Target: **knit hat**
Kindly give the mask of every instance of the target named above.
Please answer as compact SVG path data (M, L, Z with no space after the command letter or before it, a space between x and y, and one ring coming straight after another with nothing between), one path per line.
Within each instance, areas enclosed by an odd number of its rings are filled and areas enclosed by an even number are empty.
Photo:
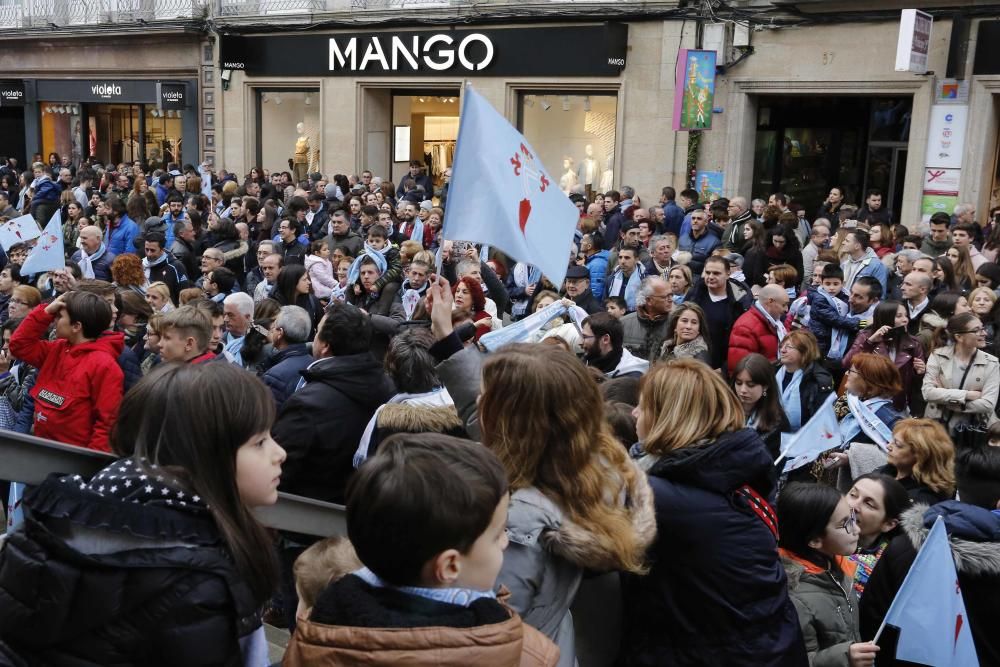
M423 210L430 211L433 207L433 202L429 200L425 200L420 203L420 209Z

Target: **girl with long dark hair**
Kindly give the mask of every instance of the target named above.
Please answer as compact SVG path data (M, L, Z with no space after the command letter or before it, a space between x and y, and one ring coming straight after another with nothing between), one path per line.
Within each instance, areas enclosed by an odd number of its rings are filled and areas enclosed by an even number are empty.
M881 302L876 306L871 324L857 336L849 352L844 356L843 363L844 368L850 368L855 355L861 353L877 354L891 359L899 372L902 390L893 397L893 405L899 412L911 407L911 389L918 384L926 369L923 347L918 340L906 331L909 320L907 308L902 302L889 300Z
M164 364L157 367L124 396L111 442L119 458L89 480L78 476L53 476L24 495L25 521L21 529L8 534L0 574L0 652L13 652L24 664L235 665L266 662L266 643L257 611L276 589L278 569L271 536L255 519L252 508L275 503L285 451L269 436L275 406L269 391L257 378L229 364L198 365ZM54 609L60 610L60 622L52 623Z
M304 265L296 264L290 264L281 268L276 279L272 296L280 305L296 305L302 307L309 313L313 326L314 332L323 314L323 310L319 301L312 293L312 285L310 277Z
M773 458L777 458L780 446L780 434L791 430L787 418L781 404L781 393L777 384L773 365L762 355L752 352L738 362L731 377L730 386L742 406L745 419L745 427L754 429L763 440Z

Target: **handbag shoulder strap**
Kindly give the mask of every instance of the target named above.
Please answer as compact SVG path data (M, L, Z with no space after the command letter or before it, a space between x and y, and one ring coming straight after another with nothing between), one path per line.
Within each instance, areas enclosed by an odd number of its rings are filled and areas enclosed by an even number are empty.
M958 387L960 390L964 389L964 384L971 369L976 359L978 352L977 348L972 356L963 374Z
M778 523L778 519L776 514L770 503L754 489L748 485L744 485L735 491L735 495L743 498L757 517L762 521L772 534L777 542L779 536Z

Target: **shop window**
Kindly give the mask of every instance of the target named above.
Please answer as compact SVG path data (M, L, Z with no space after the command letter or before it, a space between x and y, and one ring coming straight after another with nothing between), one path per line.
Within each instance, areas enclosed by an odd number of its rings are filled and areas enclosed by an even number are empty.
M42 152L46 159L53 153L60 158L69 154L74 165L79 165L83 156L83 132L81 110L80 105L70 103L40 102L41 114Z
M421 160L436 190L443 186L445 170L452 166L458 131L459 111L459 90L416 94L407 90L405 94L393 93L392 98L393 146L393 182L398 183L409 171L409 160Z
M620 186L615 177L614 153L617 117L617 99L616 95L584 94L564 94L524 91L519 96L519 127L548 171L556 178L561 189L568 194L575 189L584 193L590 200L595 195Z
M308 174L320 170L320 141L319 88L294 90L257 90L258 110L258 137L257 166L272 172L290 171L296 183L308 179Z
M143 139L143 145L147 162L150 170L163 169L172 161L179 165L183 165L183 144L182 111L159 110L148 106L145 111L145 135Z

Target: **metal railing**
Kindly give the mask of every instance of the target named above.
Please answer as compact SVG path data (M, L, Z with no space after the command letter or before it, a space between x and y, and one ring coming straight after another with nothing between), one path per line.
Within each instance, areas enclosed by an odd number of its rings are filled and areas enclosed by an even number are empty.
M40 483L52 473L69 474L78 474L85 478L89 478L115 460L115 456L8 431L0 431L0 479L21 482L31 485ZM322 537L346 534L346 523L343 506L279 492L279 500L275 505L258 509L257 516L262 523L273 528Z
M126 23L206 19L209 7L207 0L0 0L0 29L23 29L56 28Z

